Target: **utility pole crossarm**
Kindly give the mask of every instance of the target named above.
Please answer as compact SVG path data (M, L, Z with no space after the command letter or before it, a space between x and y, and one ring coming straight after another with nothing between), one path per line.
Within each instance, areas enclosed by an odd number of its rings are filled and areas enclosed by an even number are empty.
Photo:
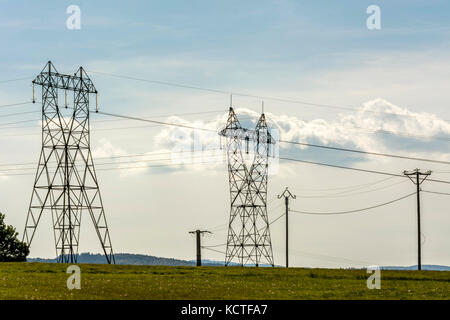
M286 188L282 194L277 196L279 200L280 199L283 197L287 198L291 197L292 199L296 199L296 195L293 195L289 190L287 186Z

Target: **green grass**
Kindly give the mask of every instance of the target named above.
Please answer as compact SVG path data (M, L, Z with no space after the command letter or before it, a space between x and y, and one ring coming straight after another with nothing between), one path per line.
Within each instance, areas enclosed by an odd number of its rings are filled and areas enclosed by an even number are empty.
M450 272L428 271L381 271L381 290L367 290L366 281L369 275L365 270L352 270L284 268L194 267L137 266L79 264L81 271L81 290L68 290L66 286L67 277L71 276L65 272L68 265L36 263L0 263L0 299L450 299Z

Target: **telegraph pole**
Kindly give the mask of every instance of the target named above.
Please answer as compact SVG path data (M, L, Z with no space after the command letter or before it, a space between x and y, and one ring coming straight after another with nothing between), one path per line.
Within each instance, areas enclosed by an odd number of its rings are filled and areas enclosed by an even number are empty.
M211 233L210 231L200 230L196 229L198 230L188 232L191 234L195 234L196 236L196 246L197 266L201 266L201 235L204 233Z
M421 192L420 186L427 178L431 173L431 171L421 172L420 169L416 169L412 171L404 171L404 175L405 175L416 185L417 191L417 207L418 239L418 270L421 270L421 231L420 208L420 190Z
M288 189L288 187L286 187L286 188L282 194L280 195L278 195L278 199L281 199L283 196L285 199L285 203L286 229L286 268L288 268L289 264L288 255L288 251L289 247L288 242L288 223L289 203L289 198L296 199L296 195L293 195Z

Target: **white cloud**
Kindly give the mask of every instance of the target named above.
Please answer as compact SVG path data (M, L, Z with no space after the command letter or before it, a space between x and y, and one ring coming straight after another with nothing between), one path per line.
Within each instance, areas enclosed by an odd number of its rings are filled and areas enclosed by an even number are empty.
M399 150L410 155L432 154L439 158L447 158L446 150L435 140L450 138L450 123L432 114L411 112L406 108L397 106L383 99L379 98L367 102L357 111L348 115L341 115L338 120L329 121L322 119L316 119L307 121L293 116L265 113L271 128L279 130L282 140L303 142L342 147L350 147L373 152L395 152ZM193 133L191 129L176 127L164 127L155 137L156 147L172 150L179 149L192 150L219 148L220 144L218 135L214 132L198 130ZM193 127L217 130L225 125L226 119L225 114L208 123L187 120L179 117L171 117L166 121ZM235 110L244 126L253 128L260 114L242 107ZM293 153L305 157L318 156L315 154L309 154L301 151L312 149L305 146L280 143L280 149L282 154L286 152ZM318 155L329 159L331 150L327 154ZM344 161L348 154L344 154L341 160Z

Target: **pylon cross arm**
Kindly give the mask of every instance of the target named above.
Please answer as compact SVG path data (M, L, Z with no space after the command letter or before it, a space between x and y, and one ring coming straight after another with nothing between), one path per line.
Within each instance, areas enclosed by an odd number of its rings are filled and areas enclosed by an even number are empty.
M225 128L219 132L219 135L230 138L233 138L246 141L252 141L256 142L263 143L275 144L275 141L267 130L253 130L242 128Z
M82 83L82 91L89 93L98 93L92 81L86 76L82 78L78 75L70 75L60 74L56 72L41 72L32 82L37 85L47 86L51 85L53 87L60 89L76 91L76 90L80 90L80 83Z

